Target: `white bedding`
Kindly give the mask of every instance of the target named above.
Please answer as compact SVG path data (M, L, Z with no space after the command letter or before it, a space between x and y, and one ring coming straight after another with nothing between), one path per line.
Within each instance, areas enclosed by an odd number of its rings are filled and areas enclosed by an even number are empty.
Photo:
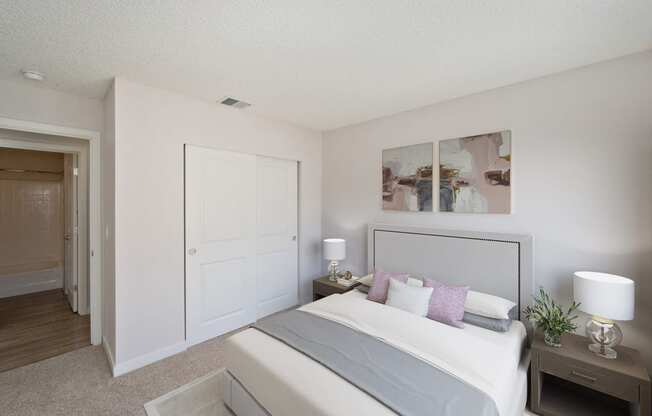
M508 332L498 333L467 324L464 329L455 328L384 305L365 300L365 295L355 290L342 295L333 295L299 309L338 322L376 337L441 369L479 388L493 398L502 416L521 415L524 406L526 386L526 368L519 366L526 330L520 322L514 322ZM226 367L272 415L335 415L358 414L393 415L391 411L371 397L318 363L280 342L254 329L250 329L235 335L226 341Z

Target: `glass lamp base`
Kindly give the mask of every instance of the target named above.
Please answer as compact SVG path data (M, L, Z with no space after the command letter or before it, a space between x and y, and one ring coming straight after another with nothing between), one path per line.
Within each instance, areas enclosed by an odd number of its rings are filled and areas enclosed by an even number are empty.
M617 357L617 351L616 351L612 348L600 345L601 344L590 344L589 346L589 350L593 352L597 355L607 359L616 359Z
M333 282L337 282L337 275L338 271L337 266L338 268L338 262L336 261L331 261L329 265L329 280Z
M586 334L592 342L589 346L589 350L601 357L608 359L617 359L617 352L613 349L622 342L622 332L618 326L612 321L594 317L586 324Z

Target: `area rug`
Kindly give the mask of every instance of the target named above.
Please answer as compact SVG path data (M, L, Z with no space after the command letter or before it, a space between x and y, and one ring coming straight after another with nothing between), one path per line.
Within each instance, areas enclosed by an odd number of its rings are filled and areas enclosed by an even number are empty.
M225 406L223 402L223 387L224 379L223 375L224 369L219 369L178 388L164 395L145 404L144 406L148 416L180 416L184 415L193 416L234 416Z

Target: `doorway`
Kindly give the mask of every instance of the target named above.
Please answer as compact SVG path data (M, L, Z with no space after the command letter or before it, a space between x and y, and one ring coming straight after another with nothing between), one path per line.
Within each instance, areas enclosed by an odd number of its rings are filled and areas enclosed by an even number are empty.
M298 305L298 162L220 150L192 145L185 145L186 255L186 340L192 345L247 325L265 316Z
M94 345L102 344L102 310L101 261L102 243L100 237L100 159L99 132L11 119L0 117L0 147L17 149L59 153L77 156L78 175L77 179L78 231L77 247L78 261L73 263L77 265L79 278L77 282L77 313L73 316L86 318L86 326L90 320L90 343ZM64 278L71 275L68 269L64 270L61 266L62 284L55 300L59 306L64 305L72 314L68 290L74 290L74 280ZM38 303L33 299L28 299L37 292L32 292L21 299L22 305ZM50 312L54 313L55 305L50 305ZM51 348L51 353L56 356L56 348ZM74 163L74 158L69 160Z
M78 193L86 191L85 180L80 188L79 174L88 171L79 167L80 154L42 151L0 147L0 371L8 370L82 347L90 344L90 324L86 293L79 293L80 288L87 288L87 259L79 254L79 246L87 244L87 225L79 222L79 213L85 211L87 198Z
M87 245L78 248L88 260L88 300L87 304L90 313L91 345L100 345L102 341L102 280L101 276L102 254L102 249L100 209L100 133L95 131L0 117L0 147L68 153L74 153L79 151L78 143L84 143L87 147L86 162L80 162L81 166L86 166L88 170L86 174L88 190L87 210L81 212L87 215L88 232Z

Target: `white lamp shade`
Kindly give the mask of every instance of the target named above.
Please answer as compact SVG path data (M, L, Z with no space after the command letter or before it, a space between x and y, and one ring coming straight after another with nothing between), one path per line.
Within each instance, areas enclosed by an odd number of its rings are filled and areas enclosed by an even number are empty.
M574 272L573 285L574 301L581 303L579 310L600 318L624 321L634 319L635 291L635 283L630 279L620 276L602 273L584 271Z
M323 240L323 255L326 260L335 261L341 260L345 259L346 255L346 243L344 239L333 238Z

